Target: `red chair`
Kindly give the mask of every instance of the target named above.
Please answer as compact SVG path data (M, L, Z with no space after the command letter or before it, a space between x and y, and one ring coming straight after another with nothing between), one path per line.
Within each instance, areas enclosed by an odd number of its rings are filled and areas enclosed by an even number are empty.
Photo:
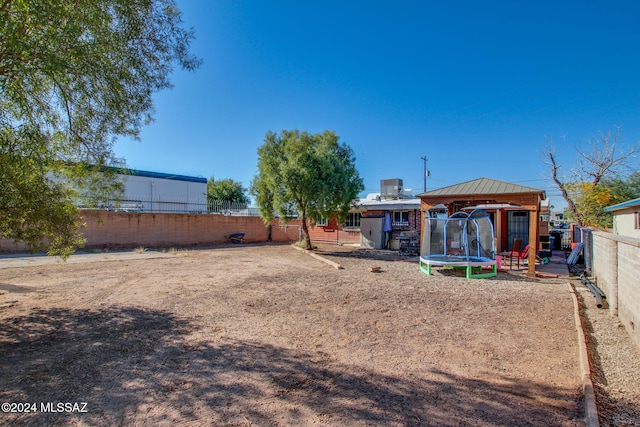
M518 238L513 240L513 244L511 250L504 252L500 253L506 261L506 259L509 259L509 268L511 269L513 265L513 260L516 259L517 263L517 268L520 268L520 260L522 259L524 260L528 255L529 244L522 248L523 240Z

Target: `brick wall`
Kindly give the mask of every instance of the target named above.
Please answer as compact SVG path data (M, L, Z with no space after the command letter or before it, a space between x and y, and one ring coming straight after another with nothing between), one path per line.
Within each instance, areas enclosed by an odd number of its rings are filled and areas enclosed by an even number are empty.
M26 248L25 248L24 244L23 244L19 242L17 244L15 243L11 240L0 238L0 253L26 252Z
M260 217L244 216L229 216L206 214L135 213L113 212L102 210L84 210L80 212L86 227L82 231L86 241L86 248L118 248L146 246L157 247L204 245L228 242L228 235L234 233L245 233L245 242L265 242L269 240L269 228ZM271 241L280 242L298 241L300 221L291 221L286 225L280 225L279 219L275 219L271 226ZM25 250L24 244L15 244L10 240L0 239L0 250L4 252L20 252Z
M598 286L605 292L608 305L612 315L617 315L621 323L632 336L636 344L640 347L640 279L640 239L622 236L604 232L593 232L593 276Z
M498 210L496 215L500 215L500 231L496 230L496 234L500 236L500 240L499 245L501 251L507 251L512 248L509 246L508 239L509 235L508 234L508 215L507 210Z
M309 227L308 227L311 240L314 242L330 244L345 244L360 243L360 233L359 228L357 231L351 230L345 230L336 223L338 222L334 219L330 219L325 227L309 223Z
M220 243L228 241L227 236L232 233L245 233L245 242L260 242L268 240L268 228L259 217L191 214L135 213L112 212L99 210L88 210L81 213L86 226L83 232L86 239L86 247L178 246L201 245Z
M271 233L272 231L271 241L278 242L297 242L300 238L301 221L297 220L292 220L285 224L280 224L279 219L275 218L272 224Z

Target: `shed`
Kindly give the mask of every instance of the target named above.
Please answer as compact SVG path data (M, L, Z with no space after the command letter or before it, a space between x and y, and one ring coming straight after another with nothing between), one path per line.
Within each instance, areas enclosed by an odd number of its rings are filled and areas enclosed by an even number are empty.
M445 205L448 215L461 211L477 209L483 209L488 212L494 227L494 232L496 240L496 252L510 249L514 239L521 238L525 244L535 248L539 247L540 209L541 201L547 198L543 190L488 178L480 178L458 184L429 191L417 195L421 200L421 211L425 213L433 212L433 208L439 205ZM535 258L537 250L529 251L529 274L535 274ZM424 216L422 216L421 235L424 227Z
M634 238L640 238L640 198L638 198L607 207L603 211L613 213L613 233Z

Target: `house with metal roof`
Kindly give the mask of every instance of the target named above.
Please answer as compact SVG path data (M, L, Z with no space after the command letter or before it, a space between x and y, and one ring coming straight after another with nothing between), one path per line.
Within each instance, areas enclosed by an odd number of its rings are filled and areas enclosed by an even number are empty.
M603 211L613 213L613 232L616 234L636 238L640 238L640 198L638 198L607 207Z
M545 191L538 189L488 178L480 178L458 184L429 191L417 195L421 200L421 210L431 216L444 213L449 216L460 211L470 211L476 209L483 209L488 212L494 227L494 233L496 240L496 252L509 250L516 238L522 239L524 245L528 244L537 249L529 252L529 273L535 274L535 256L539 246L541 202L546 199ZM421 236L424 229L424 219L421 228Z
M310 236L313 241L326 243L349 244L359 243L361 247L373 249L394 249L406 254L417 252L421 219L420 200L411 195L410 191L403 190L403 179L394 178L381 180L381 191L377 193L372 193L361 199L355 200L344 224L338 224L335 218L324 219L310 225Z

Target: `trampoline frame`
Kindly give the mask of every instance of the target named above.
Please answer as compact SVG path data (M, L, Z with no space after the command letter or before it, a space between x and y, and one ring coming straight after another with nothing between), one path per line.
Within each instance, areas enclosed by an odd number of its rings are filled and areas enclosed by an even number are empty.
M458 212L447 219L429 218L424 230L433 230L429 226L431 220L438 221L445 221L444 230L444 240L446 243L448 226L449 221L463 221L462 232L463 237L462 242L464 248L464 254L453 254L447 253L447 247L445 244L443 248L444 253L421 254L419 261L419 266L420 270L428 275L432 275L432 266L450 267L456 269L466 269L466 278L487 278L497 276L497 264L495 258L495 253L493 247L493 227L486 211L478 209L468 214L462 212ZM467 236L467 229L469 222L473 222L477 238L478 252L480 252L480 235L481 231L477 221L478 218L488 222L490 229L490 235L491 249L489 252L490 257L484 256L475 256L469 253L469 242ZM426 232L422 240L431 239L431 235ZM491 271L483 272L483 267L491 267Z
M497 276L497 265L496 260L485 258L471 258L456 256L446 256L448 260L441 260L433 259L433 257L426 257L420 256L419 267L420 265L420 270L428 275L432 275L432 266L438 266L458 268L464 268L466 271L466 278L487 278ZM483 273L482 271L482 267L492 267L491 271ZM443 258L441 254L434 257ZM479 271L481 273L474 273L474 270Z

